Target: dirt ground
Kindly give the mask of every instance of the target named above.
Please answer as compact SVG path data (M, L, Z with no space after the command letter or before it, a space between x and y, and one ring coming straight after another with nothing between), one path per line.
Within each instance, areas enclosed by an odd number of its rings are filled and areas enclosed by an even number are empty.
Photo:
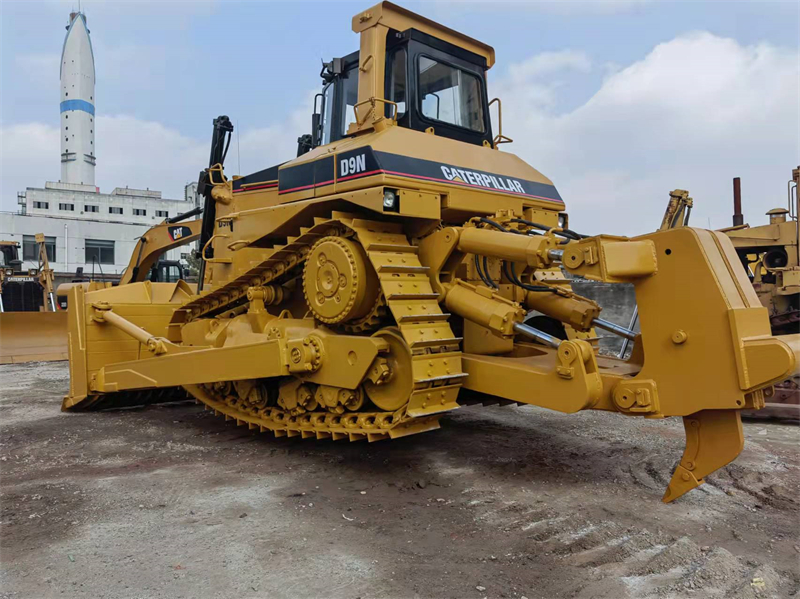
M651 421L590 412L568 416L527 407L469 408L444 419L442 430L377 444L280 439L239 428L190 403L88 414L61 414L59 400L69 386L66 363L5 366L0 368L1 597L169 597L370 598L374 597L537 598L584 597L633 598L665 597L740 598L800 596L800 427L758 422L745 424L746 448L735 463L710 477L705 485L669 506L659 502L669 476L684 447L681 420Z

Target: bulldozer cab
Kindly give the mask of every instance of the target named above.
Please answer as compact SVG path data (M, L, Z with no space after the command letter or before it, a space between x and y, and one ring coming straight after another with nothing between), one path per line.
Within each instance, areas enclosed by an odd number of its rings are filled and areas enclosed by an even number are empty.
M159 260L151 269L148 278L151 282L174 283L185 278L184 274L184 270L181 264L177 261Z
M22 262L19 258L19 242L0 241L0 267L10 270L9 276L21 270Z
M362 46L377 46L362 59L364 52L360 50L322 65L323 90L315 99L315 110L312 120L312 147L333 143L362 130L369 105L388 119L394 119L399 126L477 145L490 145L493 141L486 84L486 72L493 62L493 49L416 15L412 18L400 7L384 2L354 19L354 30L362 34ZM381 64L382 68L374 68L373 62Z

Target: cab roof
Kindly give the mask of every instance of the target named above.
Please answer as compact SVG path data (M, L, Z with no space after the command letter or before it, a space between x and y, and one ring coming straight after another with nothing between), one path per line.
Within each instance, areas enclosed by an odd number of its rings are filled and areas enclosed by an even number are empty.
M411 29L415 29L422 32L465 49L484 58L486 62L486 69L491 68L495 61L495 50L488 45L390 2L384 1L354 16L352 20L352 28L354 32L359 33L378 24L401 32Z

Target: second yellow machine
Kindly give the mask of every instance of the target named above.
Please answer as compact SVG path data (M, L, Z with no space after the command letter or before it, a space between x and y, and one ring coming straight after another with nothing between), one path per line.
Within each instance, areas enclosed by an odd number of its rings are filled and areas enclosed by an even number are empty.
M353 17L353 30L360 35L360 50L324 65L311 134L301 138L296 159L243 177L227 177L222 168L232 129L228 117L216 118L209 166L201 175L200 190L206 197L201 235L203 266L199 284L138 282L102 290L71 289L69 324L71 385L63 406L67 410L97 409L153 401L186 393L237 424L283 436L377 441L438 428L440 416L465 405L491 399L539 406L567 413L594 408L633 418L684 417L687 446L663 498L668 502L700 484L705 476L736 458L744 443L739 410L761 407L773 384L796 369L797 340L771 337L768 313L758 300L726 235L682 226L635 238L580 235L569 229L562 199L549 179L514 155L497 149L508 138L492 128L485 76L495 61L493 48L385 1ZM640 335L601 318L599 305L572 292L564 271L593 280L634 285L641 323ZM597 354L595 326L634 340L634 354L626 361Z

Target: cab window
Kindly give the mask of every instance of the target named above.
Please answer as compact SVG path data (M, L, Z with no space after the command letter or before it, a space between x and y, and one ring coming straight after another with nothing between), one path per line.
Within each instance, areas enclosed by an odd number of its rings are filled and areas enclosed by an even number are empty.
M479 78L465 70L437 61L421 54L418 58L418 94L422 116L430 120L438 121L482 133L485 129L482 96Z
M167 268L166 278L166 282L172 283L180 281L181 276L181 272L180 268L176 265L168 265Z

